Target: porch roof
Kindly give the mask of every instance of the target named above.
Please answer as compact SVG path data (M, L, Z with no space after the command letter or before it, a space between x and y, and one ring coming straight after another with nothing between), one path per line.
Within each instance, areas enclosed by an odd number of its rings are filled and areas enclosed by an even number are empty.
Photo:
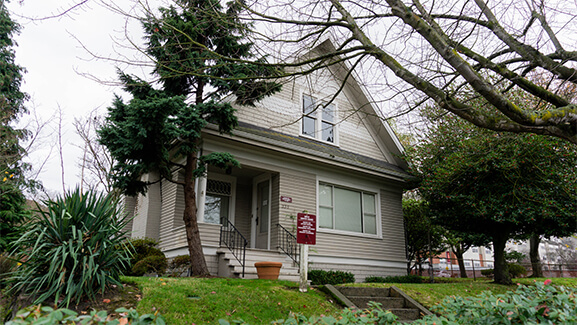
M239 125L235 129L234 133L236 137L244 137L261 142L307 154L313 155L347 164L398 177L406 180L415 178L400 167L387 162L344 150L337 147L301 137L294 136L280 132L271 130L248 123L239 121Z

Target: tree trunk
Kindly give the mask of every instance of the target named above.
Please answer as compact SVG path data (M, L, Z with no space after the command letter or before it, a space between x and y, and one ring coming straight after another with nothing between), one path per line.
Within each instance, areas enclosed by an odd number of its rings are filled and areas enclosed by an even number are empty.
M508 269L508 266L504 255L506 243L508 238L507 234L502 233L493 235L494 257L494 282L496 283L510 285L512 283Z
M532 275L529 277L536 277L540 278L543 277L543 273L542 266L539 255L540 236L537 234L533 234L530 238L530 250L529 254L532 267Z
M468 277L464 263L463 255L463 251L459 248L453 247L453 253L456 255L460 272L460 277L463 278L468 278Z
M186 231L188 248L191 262L192 275L197 276L205 276L210 274L208 270L205 258L203 253L197 219L197 213L195 188L195 182L194 171L196 168L197 162L196 153L192 153L188 154L185 168L184 195L185 207L183 217Z

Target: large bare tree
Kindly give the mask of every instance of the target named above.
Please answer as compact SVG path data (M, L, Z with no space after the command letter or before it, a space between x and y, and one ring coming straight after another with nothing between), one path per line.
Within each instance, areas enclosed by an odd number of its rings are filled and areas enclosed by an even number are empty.
M514 1L501 0L489 2L482 0L441 1L397 0L375 1L367 0L349 1L345 0L295 1L278 0L264 2L244 3L251 13L245 18L254 20L267 52L296 55L298 47L307 51L329 37L335 45L332 53L312 60L290 61L284 56L278 61L290 65L301 65L297 73L305 73L326 63L327 58L340 58L329 62L348 61L351 68L364 67L364 77L372 79L370 83L390 92L392 101L382 101L396 104L392 115L404 113L417 105L433 100L442 108L478 126L498 131L523 132L555 136L577 143L577 107L571 99L553 90L577 83L575 39L577 7L576 2ZM471 106L467 100L475 96L483 97L489 104L480 108ZM527 97L542 103L535 108L520 105ZM535 74L544 77L549 87L545 87L530 80ZM504 93L520 88L524 96L512 98Z

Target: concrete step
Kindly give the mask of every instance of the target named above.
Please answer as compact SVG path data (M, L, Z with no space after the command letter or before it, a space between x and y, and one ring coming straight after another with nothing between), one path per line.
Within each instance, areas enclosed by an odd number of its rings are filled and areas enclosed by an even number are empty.
M403 298L387 297L375 297L351 296L347 296L357 307L361 308L365 308L369 307L369 302L373 302L380 303L383 309L387 309L387 310L399 308L405 308L405 302Z
M348 307L366 308L369 307L369 302L373 302L380 303L383 310L389 310L399 318L399 322L405 323L409 323L417 319L426 314L431 313L396 287L379 288L371 287L360 287L338 286L336 287L327 285L327 289L340 301Z
M420 318L420 313L418 309L406 308L393 308L389 309L384 309L391 312L398 317L399 317L399 321L404 322L416 320Z
M390 288L386 288L364 287L338 287L339 291L346 296L372 297L390 297Z
M299 269L292 259L282 252L257 249L246 249L245 262L244 279L257 279L258 277L254 263L265 261L279 262L283 264L280 271L279 279L291 281L299 281ZM230 276L240 278L242 277L242 265L230 251L226 247L217 249L219 256L219 263L226 263L228 271L224 271L220 265L219 267L219 274L225 276ZM221 274L221 272L227 273L225 274Z

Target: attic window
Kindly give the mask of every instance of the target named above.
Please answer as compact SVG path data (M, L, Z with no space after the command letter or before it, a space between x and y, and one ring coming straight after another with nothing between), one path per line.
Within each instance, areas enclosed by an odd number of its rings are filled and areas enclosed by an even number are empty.
M323 102L309 95L303 95L303 101L302 134L326 142L335 143L336 127L335 123L336 117L336 104Z

